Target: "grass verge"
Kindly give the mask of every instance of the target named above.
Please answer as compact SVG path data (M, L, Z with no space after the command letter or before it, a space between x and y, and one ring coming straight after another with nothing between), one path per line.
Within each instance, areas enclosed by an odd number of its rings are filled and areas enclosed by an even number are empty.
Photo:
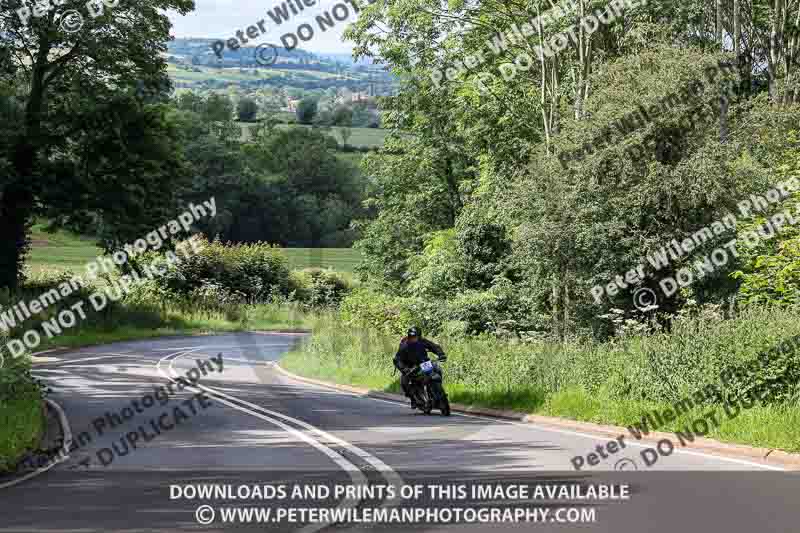
M38 444L45 428L44 404L41 394L29 374L27 361L9 361L0 368L0 473L13 470L19 460L26 452L35 448Z
M788 336L800 328L791 312L772 311L744 316L736 323L707 324L691 323L684 329L678 325L670 337L639 337L602 345L582 345L514 344L494 339L458 338L436 339L446 350L449 359L444 364L446 390L452 402L628 427L641 421L645 414L655 409L662 411L674 405L652 384L659 380L672 382L676 399L705 386L711 378L705 380L699 376L715 374L713 347L719 343L730 346L747 346L756 353L759 345L769 347L777 330ZM399 339L373 330L360 330L340 322L336 315L328 314L311 321L312 336L283 358L280 365L295 374L337 383L390 392L399 392L398 376L391 362ZM719 404L699 404L657 430L674 433L712 412L720 422L703 436L725 442L800 452L800 407L795 400L743 409L734 417L727 416ZM659 351L671 357L673 367L657 365ZM761 342L743 339L757 331ZM686 351L706 346L690 355ZM695 375L690 369L700 368Z

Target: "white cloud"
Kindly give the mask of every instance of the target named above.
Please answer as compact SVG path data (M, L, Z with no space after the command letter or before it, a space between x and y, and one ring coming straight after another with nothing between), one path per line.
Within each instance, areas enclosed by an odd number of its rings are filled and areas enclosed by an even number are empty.
M227 39L235 36L237 30L243 30L261 20L266 21L267 33L253 40L249 40L248 44L258 44L264 42L280 44L280 37L289 32L296 33L297 26L304 23L312 25L314 32L313 38L300 44L300 48L314 52L345 53L352 51L352 44L340 41L346 25L356 20L350 4L345 4L350 10L350 17L323 32L314 18L323 13L344 0L324 0L294 16L289 20L277 26L266 13L283 4L284 0L257 1L253 0L196 0L196 9L185 16L170 12L169 17L173 25L172 34L179 38L200 37Z

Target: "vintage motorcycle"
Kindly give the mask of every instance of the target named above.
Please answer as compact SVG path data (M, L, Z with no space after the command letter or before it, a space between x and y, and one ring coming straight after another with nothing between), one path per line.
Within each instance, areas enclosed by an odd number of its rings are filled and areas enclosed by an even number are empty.
M439 365L430 361L426 361L416 366L409 372L409 380L412 394L416 403L425 415L429 415L434 408L439 409L442 415L447 416L451 414L449 401L446 393L443 387L443 374Z

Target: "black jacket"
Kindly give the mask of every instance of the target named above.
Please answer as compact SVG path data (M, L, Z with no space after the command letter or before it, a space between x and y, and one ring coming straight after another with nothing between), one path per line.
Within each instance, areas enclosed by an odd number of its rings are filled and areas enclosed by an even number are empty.
M400 370L410 368L429 360L427 352L432 352L439 356L444 355L444 352L440 346L426 339L421 337L414 343L407 342L407 338L402 338L399 349L394 359L395 366Z

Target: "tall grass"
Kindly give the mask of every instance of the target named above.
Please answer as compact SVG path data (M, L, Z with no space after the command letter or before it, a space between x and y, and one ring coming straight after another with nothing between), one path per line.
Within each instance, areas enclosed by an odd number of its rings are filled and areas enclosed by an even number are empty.
M669 407L675 402L712 383L719 386L719 375L724 369L752 362L783 339L800 334L797 310L750 309L734 320L710 320L706 317L676 320L670 333L619 338L607 343L512 343L492 338L437 338L449 357L444 365L446 387L452 401L626 426L639 421L648 410ZM399 339L371 329L359 329L343 325L336 314L330 313L311 320L313 335L281 362L288 370L307 376L388 391L400 390L392 361ZM733 420L727 420L708 436L725 440L795 451L800 450L800 408L796 384L786 383L786 401L753 407ZM678 429L715 405L706 405L684 415L662 429ZM789 364L794 372L800 365L800 354L792 354ZM730 397L737 397L739 390L726 391ZM764 375L752 375L752 381L763 380Z

